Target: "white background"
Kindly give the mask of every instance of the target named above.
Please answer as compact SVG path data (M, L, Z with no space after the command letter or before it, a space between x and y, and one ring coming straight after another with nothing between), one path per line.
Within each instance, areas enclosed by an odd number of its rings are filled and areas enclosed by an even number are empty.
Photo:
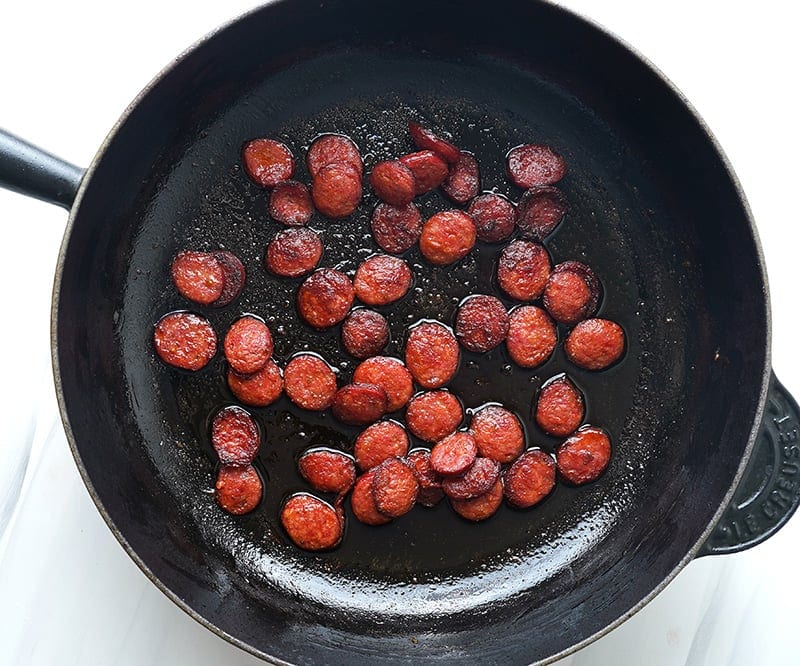
M0 214L5 244L0 270L4 306L0 345L4 353L0 406L0 532L7 521L9 506L17 508L0 541L0 664L98 664L254 664L258 661L224 642L183 614L147 581L119 547L96 512L74 468L57 418L49 361L48 298L66 212L0 190ZM797 70L800 54L791 2L766 0L757 3L686 0L652 3L635 0L569 0L561 4L595 18L647 56L681 88L715 132L739 175L757 221L768 266L772 294L774 367L789 389L800 395L800 359L795 351L798 226L797 202L800 146L796 99ZM254 4L243 0L178 2L168 0L39 2L4 2L0 46L0 125L84 167L126 105L160 68L204 33ZM771 540L746 554L695 561L647 608L611 634L563 663L572 665L793 664L800 591L795 557L800 550L800 517ZM403 5L387 2L387 19ZM27 471L18 503L19 471Z

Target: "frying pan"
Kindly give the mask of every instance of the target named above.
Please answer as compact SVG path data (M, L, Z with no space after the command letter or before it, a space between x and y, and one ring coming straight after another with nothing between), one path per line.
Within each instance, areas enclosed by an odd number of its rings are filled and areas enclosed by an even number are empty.
M797 407L769 374L769 320L763 263L747 208L734 178L708 133L674 90L627 49L595 27L557 8L538 3L500 3L489 16L477 5L412 3L387 26L379 6L343 1L321 7L300 1L273 3L209 37L164 73L129 109L80 183L80 171L5 135L2 181L72 208L57 274L54 305L54 364L65 427L86 484L111 528L144 571L190 614L242 647L275 661L366 662L419 658L525 663L563 654L626 618L697 554L734 551L765 538L788 518L797 499L782 488L790 477ZM241 142L259 134L283 137L299 153L317 132L334 129L353 135L371 163L410 148L401 127L411 116L429 118L479 155L487 187L505 187L501 157L507 148L533 136L545 138L566 154L572 170L562 185L572 204L571 216L547 244L555 259L585 259L602 277L606 295L600 312L625 325L630 343L626 360L607 374L579 373L559 355L533 374L508 369L504 356L467 357L454 387L469 408L497 398L527 417L532 395L544 379L567 368L588 396L588 420L607 426L617 444L611 468L601 481L581 491L560 487L539 509L522 513L505 508L485 525L466 525L441 508L415 512L390 526L372 531L350 520L344 547L328 555L307 555L288 545L274 518L281 498L299 487L293 456L319 441L346 446L355 432L280 404L256 413L266 435L259 466L271 491L257 512L239 520L220 514L209 494L214 471L207 438L207 417L232 399L223 386L221 360L196 376L173 373L154 361L149 339L156 318L182 306L168 286L170 256L181 247L231 247L248 265L248 291L233 307L207 314L221 331L243 310L288 319L276 350L280 358L310 344L339 364L349 364L331 335L319 338L287 316L295 283L270 282L259 266L264 245L275 230L263 215L264 197L236 169ZM449 319L463 291L488 290L496 248L479 247L474 259L449 271L418 270L418 292L390 314L397 353L408 316ZM342 224L314 221L325 233L326 264L352 269L364 241L347 237L365 225L370 199L361 214ZM530 428L529 440L550 449L555 443ZM422 206L429 211L442 205L433 195Z

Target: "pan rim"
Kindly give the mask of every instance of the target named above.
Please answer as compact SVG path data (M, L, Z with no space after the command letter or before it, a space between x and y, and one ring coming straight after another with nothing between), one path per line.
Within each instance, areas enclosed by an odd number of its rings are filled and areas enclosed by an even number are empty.
M156 89L165 77L202 46L251 16L293 0L268 0L226 21L195 41L163 67L133 99L127 106L99 146L84 175L71 208L58 254L51 300L50 344L55 391L67 442L86 489L105 523L127 554L151 582L169 599L194 620L231 644L269 663L291 666L291 663L269 654L228 633L199 613L153 573L115 524L105 507L83 463L70 422L61 375L58 339L58 317L61 288L68 247L83 199L103 156L129 118L147 96ZM709 523L689 551L659 583L636 604L600 630L563 650L536 662L543 666L567 657L611 632L653 600L694 559L713 531L729 505L745 471L753 451L766 405L772 366L771 360L772 320L768 278L763 250L750 205L731 163L713 132L695 108L678 87L651 61L616 33L581 13L561 6L557 0L527 0L532 4L543 5L575 22L582 23L624 49L628 55L639 61L680 102L714 149L738 196L751 238L760 274L765 308L764 364L759 395L753 422L739 466L728 489Z

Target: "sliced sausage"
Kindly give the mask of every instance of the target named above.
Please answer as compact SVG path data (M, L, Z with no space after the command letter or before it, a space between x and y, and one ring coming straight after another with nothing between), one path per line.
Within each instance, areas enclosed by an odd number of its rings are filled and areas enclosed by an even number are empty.
M291 496L283 505L280 516L281 524L294 544L302 549L312 551L328 550L338 545L342 539L344 526L341 517L331 505L315 497L304 493Z
M349 492L355 482L356 474L355 465L352 457L340 451L322 448L307 450L298 460L298 467L301 475L309 484L312 488L320 492L335 493L339 494Z
M413 277L411 269L406 262L401 259L387 255L379 254L368 258L357 269L354 280L354 288L356 296L364 303L371 306L380 306L387 305L403 298L411 287Z
M416 184L413 172L408 167L398 160L382 161L375 165L369 176L369 182L375 193L381 200L391 205L400 207L408 204L413 200L416 190Z
M444 493L442 489L442 478L432 468L430 462L430 451L427 449L419 448L410 452L406 457L406 461L416 476L419 486L419 492L417 498L417 504L428 507L432 507L439 503L444 497Z
M359 308L354 310L347 316L342 325L341 336L343 346L348 353L358 359L365 359L379 354L389 342L390 333L387 320L380 313L364 308Z
M327 268L323 268L316 271L305 280L297 292L297 306L300 315L305 322L314 328L321 329L330 327L340 322L346 317L354 299L354 291L352 283L349 277L338 270Z
M230 406L224 408L217 413L212 421L211 436L211 443L219 459L222 464L241 465L251 464L255 457L260 445L260 434L256 423L247 411L237 406Z
M401 360L389 357L378 356L366 360L359 364L353 374L353 382L358 383L374 384L384 389L388 398L387 412L393 412L399 410L407 404L413 392L413 377Z
M372 491L376 507L379 512L392 518L397 518L409 512L413 507L417 499L419 487L415 474L400 458L392 458L385 461L375 468L375 472L372 482Z
M306 160L307 167L311 177L315 178L318 172L324 167L331 164L343 164L355 169L361 177L363 170L363 162L359 150L353 141L344 135L334 134L324 134L315 139L307 151Z
M492 243L503 241L513 233L516 222L517 214L513 204L503 196L493 193L487 193L476 197L471 202L467 212L472 218L476 228L477 237L482 241Z
M423 226L419 242L420 251L429 262L438 266L448 265L462 259L471 251L475 244L476 236L475 226L471 218L467 213L457 210L450 210L437 213L428 219Z
M451 166L449 174L441 187L446 196L456 203L462 206L478 195L480 191L480 171L478 162L472 154L462 151L457 161Z
M382 421L371 425L359 434L354 445L354 454L356 463L361 471L366 471L375 467L390 458L406 456L409 446L409 441L405 429L399 424L393 421Z
M458 368L460 360L460 354L458 342L450 330L438 322L424 322L412 328L405 346L405 361L407 367L418 384L424 388L430 389L442 387L452 379Z
M449 172L447 163L431 150L425 150L401 156L398 160L412 171L415 183L415 194L420 195L428 192L440 186L448 176Z
M331 407L337 388L336 375L328 364L321 358L312 354L301 354L291 359L284 369L284 379L286 396L297 406L312 411L321 411Z
M306 228L285 229L278 233L268 245L265 260L265 266L270 273L282 277L298 277L310 273L318 264L323 252L322 242L315 232Z
M193 371L199 370L206 366L216 353L217 345L217 336L212 326L208 320L197 315L185 312L175 312L164 316L155 326L154 335L154 343L157 354L163 362L178 368Z
M560 437L568 436L579 427L584 417L585 411L583 398L580 392L574 384L567 376L562 374L554 377L544 383L539 393L536 406L535 417L537 424L548 434Z
M244 286L246 277L246 272L243 264L234 254L228 251L216 251L213 254L222 267L225 276L223 289L220 295L211 305L217 308L225 307L235 300L241 292Z
M453 509L457 514L466 519L475 522L483 521L494 515L501 505L503 496L503 486L502 482L499 478L490 489L489 491L475 498L464 500L459 500L451 499L450 503Z
M292 178L295 168L295 163L291 152L285 144L275 140L263 138L257 138L246 143L242 152L243 161L246 172L255 183L265 188L271 188L281 182Z
M505 247L500 256L497 272L498 285L510 297L519 301L528 302L538 299L544 292L551 270L551 261L546 249L541 245L530 241L520 240L515 240Z
M419 149L432 151L446 162L450 164L457 162L460 156L461 152L456 146L435 134L434 132L413 121L409 121L408 127L412 140Z
M524 237L541 242L561 223L568 210L568 203L563 193L555 187L547 186L537 186L526 191L521 198L517 207L517 226Z
M341 422L350 425L364 425L372 423L380 419L386 411L388 400L385 391L378 386L370 384L362 384L354 383L343 386L336 392L332 405L333 416Z
M445 494L452 499L463 500L470 499L480 496L489 491L499 478L501 468L499 462L481 456L475 458L473 463L462 475L445 477L442 483L442 488Z
M273 340L269 327L261 320L252 316L244 316L233 323L224 338L223 349L226 359L233 370L241 374L250 374L256 372L265 366L273 351Z
M209 305L215 302L222 294L225 282L225 274L222 266L212 252L182 251L175 256L171 266L171 277L174 284L180 294L189 300L202 305Z
M561 180L565 174L567 169L566 160L550 146L538 144L525 144L513 148L507 155L507 172L510 179L518 186L527 189L539 185L551 185Z
M564 349L569 360L580 367L590 370L602 370L611 366L621 358L625 349L625 335L621 325L606 319L594 318L582 321L574 327L565 340Z
M419 394L410 400L406 413L406 424L413 435L427 442L438 442L456 431L463 419L463 410L461 404L455 395L447 391L441 390Z
M468 432L455 432L437 442L431 452L431 466L434 471L443 476L458 476L465 473L475 462L477 455L477 445L473 436Z
M360 522L373 526L383 525L391 521L390 517L385 515L378 511L372 489L372 485L375 474L375 470L372 470L362 475L357 479L351 495L351 507L355 516Z
M509 328L506 344L510 356L515 363L524 368L535 368L542 364L549 359L556 347L558 340L556 325L546 311L536 306L523 306L513 310L509 317Z
M556 463L550 455L541 450L533 449L527 451L514 462L504 473L504 484L505 494L510 504L518 508L528 508L542 501L554 489L556 478Z
M371 230L376 243L383 251L395 254L400 254L408 250L416 244L420 237L423 227L421 215L415 204L411 203L401 207L397 207L382 203L376 207L371 218Z
M319 212L329 218L342 218L351 215L359 205L362 194L361 172L349 165L340 163L331 163L321 168L314 177L311 190L313 203Z
M591 268L581 262L573 261L567 261L556 265L546 284L543 297L543 303L549 313L557 322L569 325L573 325L584 319L592 316L596 311L599 304L602 289L599 281Z
M467 298L460 306L457 313L455 327L455 333L458 340L467 350L478 353L485 353L496 347L506 339L509 327L509 318L504 305L500 300L492 296L484 295L475 295Z
M288 180L277 183L270 195L268 211L271 217L279 223L289 226L301 226L307 224L313 215L314 209L310 191L305 184L292 180Z
M283 381L280 368L270 359L263 368L254 373L246 375L239 374L232 370L228 371L227 378L228 386L236 398L243 403L250 406L263 407L270 405L279 399L283 391Z
M215 494L218 504L226 511L234 515L241 515L251 512L261 501L263 490L262 482L255 468L251 465L242 466L222 465L219 469L215 486Z
M556 457L559 474L568 482L575 485L579 485L591 482L599 478L608 466L611 455L611 445L609 437L605 431L595 426L585 425L560 445L556 452Z
M476 412L472 418L470 429L478 448L479 455L503 464L513 461L523 452L525 445L524 433L520 421L511 411L496 405L489 405Z

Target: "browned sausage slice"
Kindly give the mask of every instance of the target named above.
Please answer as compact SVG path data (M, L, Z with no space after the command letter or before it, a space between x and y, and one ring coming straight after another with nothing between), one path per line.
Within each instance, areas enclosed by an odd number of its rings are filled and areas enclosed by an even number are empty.
M342 452L324 448L317 448L306 451L298 460L298 468L303 478L317 491L341 494L349 491L355 482L356 474L354 461L352 457Z
M416 190L416 184L413 172L404 164L398 160L378 162L372 170L369 177L370 184L377 196L383 201L391 205L400 207L408 204L413 200Z
M525 237L541 242L556 229L566 215L568 208L567 200L561 191L554 187L546 186L539 186L530 189L523 194L517 207L517 225L521 233Z
M443 183L441 188L448 198L458 204L464 205L480 193L480 171L478 162L472 154L462 151L457 161L451 167L448 177Z
M212 422L211 443L221 463L235 465L246 465L252 463L259 448L260 442L260 436L258 428L253 419L247 411L237 406L230 406L224 408L217 413Z
M406 424L413 435L427 442L436 442L455 432L463 419L463 409L460 402L452 393L442 390L418 394L409 402L406 413Z
M460 360L460 352L458 342L450 330L438 322L423 322L412 329L407 340L405 348L405 357L406 365L414 378L421 387L429 389L442 387L452 379L458 368Z
M533 368L542 364L550 358L558 342L557 329L555 324L545 310L535 306L523 306L513 310L510 314L508 335L506 339L506 344L509 354L514 362L525 368Z
M388 357L378 356L366 360L359 364L353 375L353 382L377 385L384 389L388 397L387 412L393 412L405 406L408 402L413 392L413 378L403 362L398 359Z
M356 296L364 303L371 306L381 306L390 304L404 297L412 285L412 273L407 263L401 259L387 255L379 254L368 258L357 269L354 280L354 288Z
M268 245L265 260L265 266L270 273L282 277L298 277L310 273L318 264L323 252L322 242L315 232L306 228L285 229L278 233Z
M544 291L551 271L551 261L546 249L541 245L533 242L522 240L515 240L503 249L498 264L497 277L500 288L510 297L524 302L528 302L538 299Z
M550 146L538 144L525 144L513 148L507 155L507 172L510 179L518 186L526 189L539 185L551 185L561 180L565 174L567 169L566 160Z
M583 398L580 392L574 384L564 373L554 377L545 382L540 390L537 401L535 413L535 419L540 428L549 434L560 437L568 436L578 428L584 418L585 410Z
M385 461L375 468L375 474L372 481L372 491L376 507L380 513L393 518L397 518L409 512L413 507L417 499L419 488L416 476L409 466L399 458L392 458Z
M463 347L470 351L478 353L485 353L495 348L505 340L509 329L509 318L504 305L500 300L492 296L484 295L473 295L463 301L457 312L455 328L456 337Z
M615 363L622 357L625 347L625 335L621 326L610 320L595 318L585 320L577 324L566 338L564 345L565 352L570 361L585 369L596 371L606 369Z
M261 320L249 315L239 319L232 324L225 337L223 344L223 348L226 359L233 370L241 374L251 374L263 368L272 355L273 347L272 335L267 325Z
M171 278L179 293L186 298L201 305L209 305L215 302L222 294L225 282L225 274L222 266L213 253L190 251L181 251L175 257L171 266Z
M300 548L311 551L328 550L338 545L343 537L343 521L331 505L315 497L304 493L291 496L284 504L280 515L281 523L291 540Z
M449 170L446 162L431 150L424 150L399 157L399 161L409 168L414 175L415 185L415 194L420 195L426 193L440 186L448 176Z
M420 237L423 227L421 215L415 204L411 203L401 207L396 207L382 202L374 209L371 221L371 230L376 243L383 251L394 254L400 254L408 250L415 245Z
M350 425L364 425L372 423L381 418L386 411L388 400L385 391L377 385L353 383L342 387L336 392L332 405L333 414L340 422Z
M502 407L495 405L489 405L475 413L470 424L470 431L473 435L480 455L500 463L509 463L518 457L523 451L525 446L524 433L519 420L513 413Z
M289 226L301 226L307 224L311 218L314 210L313 203L309 189L305 184L292 180L286 180L278 183L271 192L269 202L269 215L279 223Z
M548 279L543 296L543 303L548 312L557 322L569 325L573 325L584 319L590 317L596 312L601 294L601 285L594 273L587 265L576 261L568 261L557 265Z
M242 154L245 170L253 181L262 187L271 188L281 182L292 178L295 168L295 163L291 152L285 144L274 140L263 138L259 138L250 141L244 146Z
M434 446L431 452L431 468L443 476L457 476L463 474L474 463L477 456L477 445L473 436L467 432L456 432L441 440Z
M314 328L321 329L330 327L340 322L346 317L354 299L354 289L349 277L338 270L327 268L323 268L316 271L305 280L297 292L297 306L300 315L305 322Z
M321 358L312 354L300 354L290 360L284 371L285 390L288 398L295 404L304 409L315 411L323 411L332 405L337 388L336 376L331 367Z
M361 175L358 170L348 164L332 163L321 168L315 175L311 189L313 202L318 211L327 217L336 219L349 216L355 211L361 201L362 191Z
M562 477L570 483L577 485L588 483L599 478L608 466L611 455L611 445L609 437L605 431L595 426L585 425L560 445L556 453L558 469Z
M226 511L234 515L241 515L251 512L261 501L263 486L260 478L253 465L240 466L222 465L218 472L215 487L215 493L218 504Z
M430 150L434 152L446 162L451 164L457 162L460 156L461 152L455 145L438 136L432 131L413 121L409 121L408 127L412 140L419 149L424 150Z
M471 251L475 244L476 236L475 226L471 218L467 213L457 210L449 210L436 213L424 223L419 241L420 250L424 257L432 264L439 266L448 265L462 259Z
M393 421L382 421L371 425L359 434L354 445L354 452L356 463L361 471L366 471L391 458L404 456L407 452L409 447L409 441L405 429L399 424Z
M477 237L482 241L492 243L503 241L513 233L516 222L517 213L512 203L506 198L494 193L487 193L476 197L470 204L467 212L473 219L476 229Z
M452 499L465 500L480 496L489 491L499 478L501 468L499 463L488 458L477 457L472 465L461 475L445 477L442 483L442 488L445 494Z
M488 492L475 498L464 500L459 500L451 499L450 502L453 509L457 514L468 520L475 522L483 521L494 515L501 505L503 496L503 486L502 482L499 478Z
M536 449L527 451L521 456L505 471L504 480L505 494L511 504L518 508L528 508L542 501L554 489L556 478L556 464L552 457L543 451Z
M391 518L379 512L376 506L374 496L372 490L372 485L375 474L375 470L372 470L362 475L357 479L351 495L351 507L355 516L360 522L373 526L383 525L391 521Z
M380 313L364 308L359 308L352 311L343 322L341 333L342 344L348 353L358 359L365 359L379 354L389 342L390 334L387 320Z
M430 453L429 449L419 448L409 452L406 458L407 463L415 474L419 485L419 492L417 498L417 503L423 506L432 507L439 503L444 498L444 493L442 489L442 478L432 468L430 462Z
M185 312L175 312L164 316L157 324L154 331L154 343L157 354L164 362L175 367L192 371L196 371L205 367L214 356L217 348L217 337L213 328L208 320L197 315Z
M230 369L227 375L228 385L235 397L243 403L250 406L263 407L267 406L279 399L283 391L283 381L280 368L270 359L263 368L256 372L248 375L242 375Z
M210 305L217 308L225 307L238 297L244 287L246 276L245 268L241 261L232 253L228 251L216 251L213 254L222 267L225 276L224 285L222 292L218 298Z
M331 164L344 164L356 170L361 177L363 170L363 162L359 150L352 140L343 135L335 134L324 134L314 140L308 150L306 158L307 167L313 179L323 167Z

